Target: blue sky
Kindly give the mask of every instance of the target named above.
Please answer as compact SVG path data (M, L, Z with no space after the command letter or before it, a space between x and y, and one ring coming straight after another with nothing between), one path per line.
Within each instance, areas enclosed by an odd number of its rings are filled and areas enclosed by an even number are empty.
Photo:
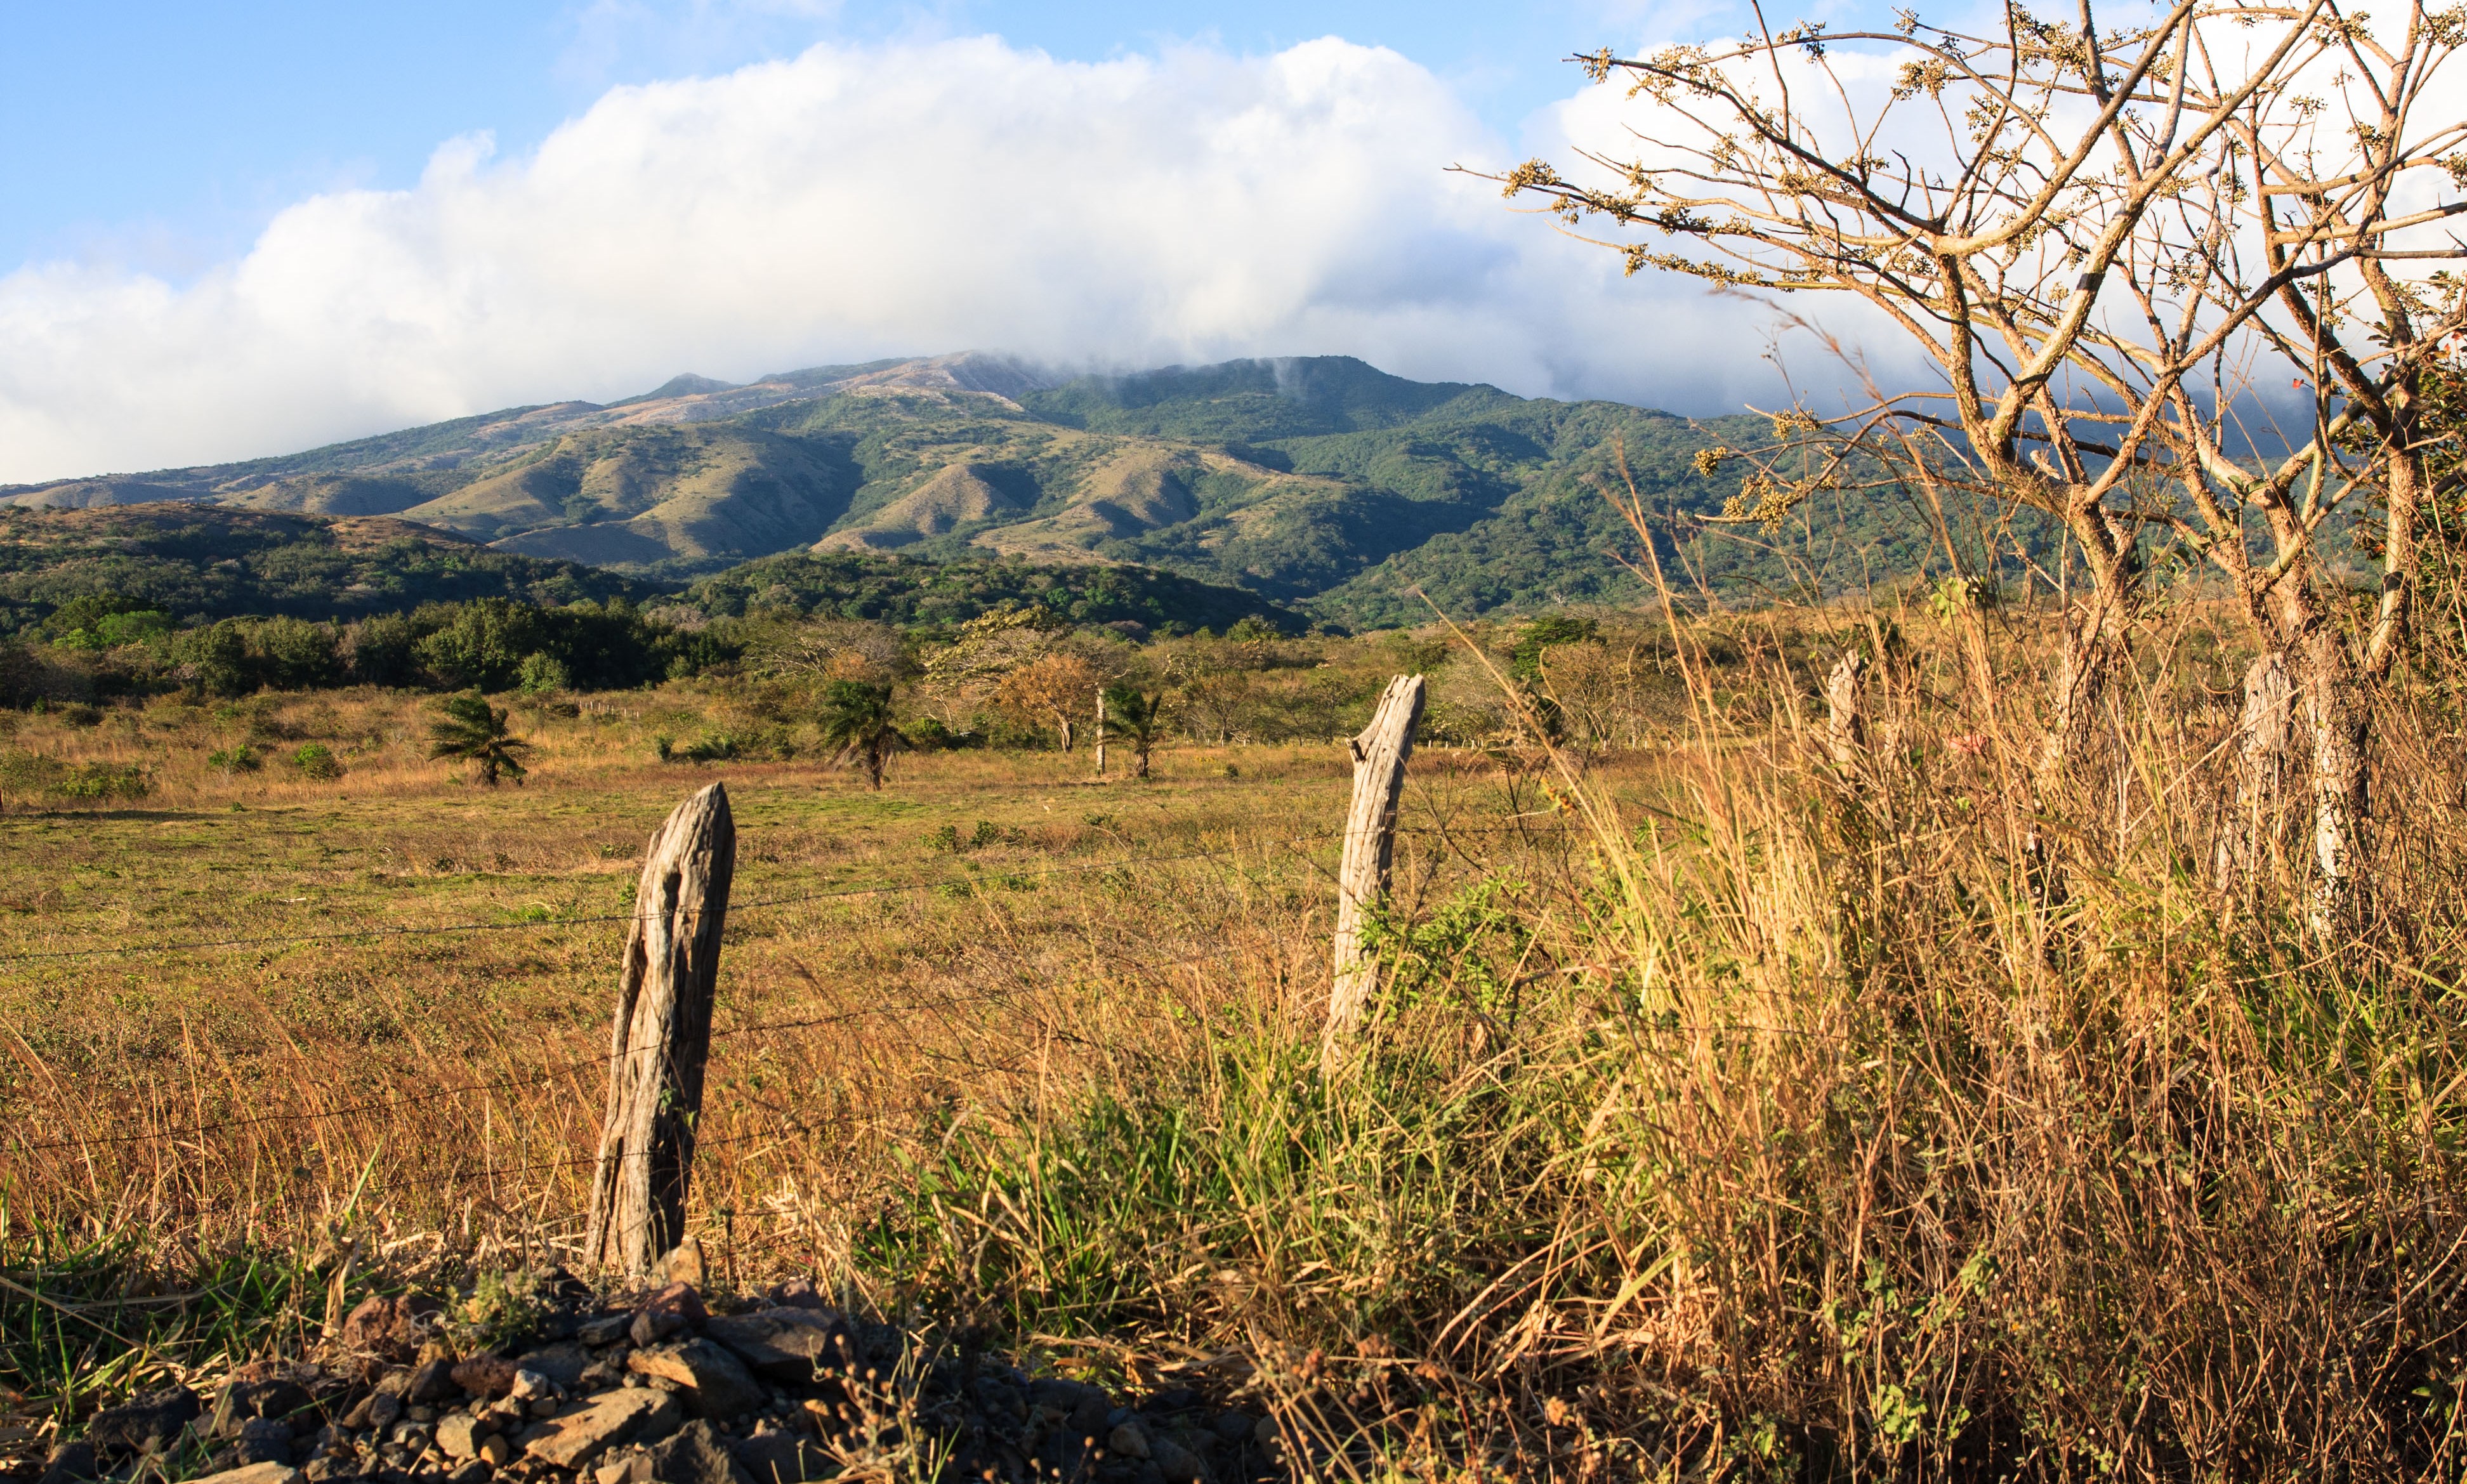
M753 60L792 56L819 40L990 33L1066 59L1090 60L1194 41L1242 53L1270 53L1326 34L1394 49L1430 69L1503 137L1513 138L1527 116L1573 89L1569 53L1629 37L1643 8L1606 0L1542 0L1499 4L1172 0L1040 4L959 0L943 5L823 4L798 0L254 0L238 3L62 4L0 2L0 267L57 256L128 262L177 277L238 252L277 211L313 191L411 185L441 140L486 129L505 151L527 150L614 85L723 71Z

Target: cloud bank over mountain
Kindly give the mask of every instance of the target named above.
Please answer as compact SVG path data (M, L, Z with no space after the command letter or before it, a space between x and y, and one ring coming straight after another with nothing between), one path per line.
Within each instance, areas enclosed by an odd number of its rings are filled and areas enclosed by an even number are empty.
M179 284L85 264L28 264L0 281L0 482L243 458L519 403L625 396L685 370L737 380L795 366L981 347L1075 368L1130 368L1253 355L1351 353L1406 376L1490 381L1524 394L1608 396L1687 412L1726 411L1773 388L1760 355L1767 311L1674 281L1622 280L1614 255L1568 239L1448 164L1502 169L1549 139L1512 145L1488 132L1431 73L1395 53L1325 38L1256 58L1194 47L1087 65L982 38L815 50L716 77L614 89L523 159L499 159L482 136L447 142L413 189L317 194L278 214L246 257Z

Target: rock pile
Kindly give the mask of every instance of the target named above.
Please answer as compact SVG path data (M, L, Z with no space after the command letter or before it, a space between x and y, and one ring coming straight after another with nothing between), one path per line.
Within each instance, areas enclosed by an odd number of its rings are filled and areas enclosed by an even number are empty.
M95 1416L84 1437L54 1450L42 1484L186 1478L215 1484L797 1484L906 1461L902 1472L969 1480L1085 1480L1099 1484L1224 1484L1279 1476L1273 1425L1184 1389L1130 1400L1080 1382L1031 1376L990 1356L938 1351L900 1329L836 1313L801 1281L750 1300L710 1300L687 1283L603 1301L561 1274L549 1309L518 1344L460 1354L441 1335L435 1302L371 1298L349 1316L334 1351L315 1360L245 1365L207 1402L181 1386L143 1394Z

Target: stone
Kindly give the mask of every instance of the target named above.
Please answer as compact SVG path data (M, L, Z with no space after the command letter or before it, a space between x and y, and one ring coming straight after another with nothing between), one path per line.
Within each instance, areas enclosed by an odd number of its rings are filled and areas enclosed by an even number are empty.
M722 1421L749 1413L764 1405L767 1395L730 1351L706 1339L692 1339L682 1344L634 1351L628 1358L628 1369L654 1379L666 1379L685 1388L684 1397L694 1415Z
M185 1387L176 1385L138 1394L129 1401L97 1413L88 1426L87 1438L102 1450L159 1452L168 1448L187 1426L204 1410L196 1395Z
M822 1479L836 1472L837 1464L824 1450L798 1434L773 1427L730 1444L730 1450L742 1472L738 1481L749 1475L753 1484L799 1484L803 1481Z
M381 1431L391 1428L403 1416L404 1406L399 1397L392 1393L380 1391L373 1395L369 1402L363 1425Z
M453 1363L442 1356L423 1360L416 1366L403 1390L404 1401L419 1405L430 1405L446 1400L458 1389L453 1380Z
M511 1360L494 1354L479 1354L466 1359L452 1366L449 1375L451 1382L468 1395L489 1399L505 1396L513 1387L517 1368Z
M250 1418L238 1426L235 1465L276 1463L287 1465L292 1462L291 1424L281 1418Z
M513 1440L501 1434L494 1434L479 1440L475 1455L493 1469L505 1468L516 1455L516 1448Z
M435 1435L436 1447L448 1457L459 1460L476 1456L484 1424L478 1418L463 1413L455 1413L447 1416L437 1425Z
M303 1484L304 1476L301 1472L286 1465L274 1463L260 1463L204 1476L192 1484Z
M286 1379L271 1379L260 1381L233 1381L218 1391L206 1429L210 1437L226 1439L238 1436L242 1424L253 1419L272 1418L288 1419L308 1409L312 1401L306 1389Z
M1063 1416L1073 1416L1086 1405L1100 1404L1110 1410L1111 1401L1101 1388L1082 1383L1057 1378L1045 1378L1030 1382L1029 1398L1030 1405L1044 1408Z
M1078 1437L1102 1438L1114 1424L1112 1417L1114 1409L1111 1397L1100 1388L1089 1385L1080 1396L1070 1416L1070 1427Z
M1168 1484L1209 1484L1209 1474L1204 1462L1196 1453L1185 1448L1169 1436L1160 1435L1150 1440L1150 1455Z
M704 1321L704 1335L727 1348L757 1372L768 1378L794 1384L809 1383L816 1370L843 1362L849 1331L837 1316L801 1309L778 1309L742 1315L714 1316Z
M512 1359L517 1370L530 1370L545 1377L560 1390L571 1392L578 1386L581 1375L594 1360L589 1348L573 1340L538 1347Z
M633 1315L623 1314L600 1315L584 1322L577 1328L577 1340L591 1348L601 1348L626 1338L633 1321Z
M310 1460L302 1471L308 1484L334 1484L338 1481L358 1478L362 1473L362 1467L356 1455L349 1452L334 1452L321 1455Z
M56 1447L48 1457L45 1470L38 1484L70 1484L75 1481L94 1478L100 1471L96 1447L92 1442L81 1439Z
M515 1400L528 1403L554 1397L560 1388L555 1382L540 1371L525 1368L516 1370L507 1394Z
M708 1420L696 1419L647 1450L645 1467L637 1471L637 1478L654 1484L756 1484L753 1477L722 1443Z
M1135 1421L1122 1423L1112 1429L1107 1441L1108 1450L1116 1455L1139 1460L1149 1460L1152 1456L1150 1442L1143 1428Z
M492 1471L489 1465L475 1458L462 1463L445 1475L446 1484L481 1484L489 1478Z
M654 1345L690 1328L698 1328L709 1316L698 1292L690 1285L675 1282L652 1293L640 1307L631 1325L630 1336L637 1347Z
M393 1297L372 1296L350 1312L337 1335L337 1344L346 1354L376 1356L396 1360L411 1360L427 1338L433 1317L442 1310L436 1299L423 1295L405 1294Z
M1211 1431L1220 1439L1228 1443L1238 1444L1253 1436L1256 1425L1253 1419L1241 1411L1230 1409L1219 1414L1211 1425Z
M703 1251L699 1239L690 1236L655 1262L651 1274L653 1282L701 1287L705 1280L705 1265Z
M816 1290L809 1280L801 1277L791 1279L775 1287L769 1295L774 1303L790 1308L827 1311L831 1306Z
M532 1458L561 1470L577 1471L593 1463L609 1449L630 1442L648 1442L667 1437L684 1419L683 1407L672 1395L651 1388L607 1391L586 1399L582 1405L556 1418L540 1422L523 1436L524 1450Z

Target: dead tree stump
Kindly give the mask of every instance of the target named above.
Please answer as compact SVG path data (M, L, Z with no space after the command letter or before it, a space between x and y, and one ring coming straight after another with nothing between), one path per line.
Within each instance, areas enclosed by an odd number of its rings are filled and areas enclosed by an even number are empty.
M714 782L677 807L650 840L626 940L613 1026L607 1100L584 1255L589 1267L639 1277L684 1238L686 1203L703 1090L721 940L734 864L734 825L724 787Z
M1333 1070L1339 1059L1341 1043L1361 1023L1375 978L1375 963L1363 949L1361 934L1364 911L1384 900L1390 882L1397 814L1407 764L1426 697L1422 676L1393 678L1384 692L1369 728L1349 743L1354 764L1352 792L1338 879L1339 902L1334 945L1334 973L1323 1058L1324 1068Z

